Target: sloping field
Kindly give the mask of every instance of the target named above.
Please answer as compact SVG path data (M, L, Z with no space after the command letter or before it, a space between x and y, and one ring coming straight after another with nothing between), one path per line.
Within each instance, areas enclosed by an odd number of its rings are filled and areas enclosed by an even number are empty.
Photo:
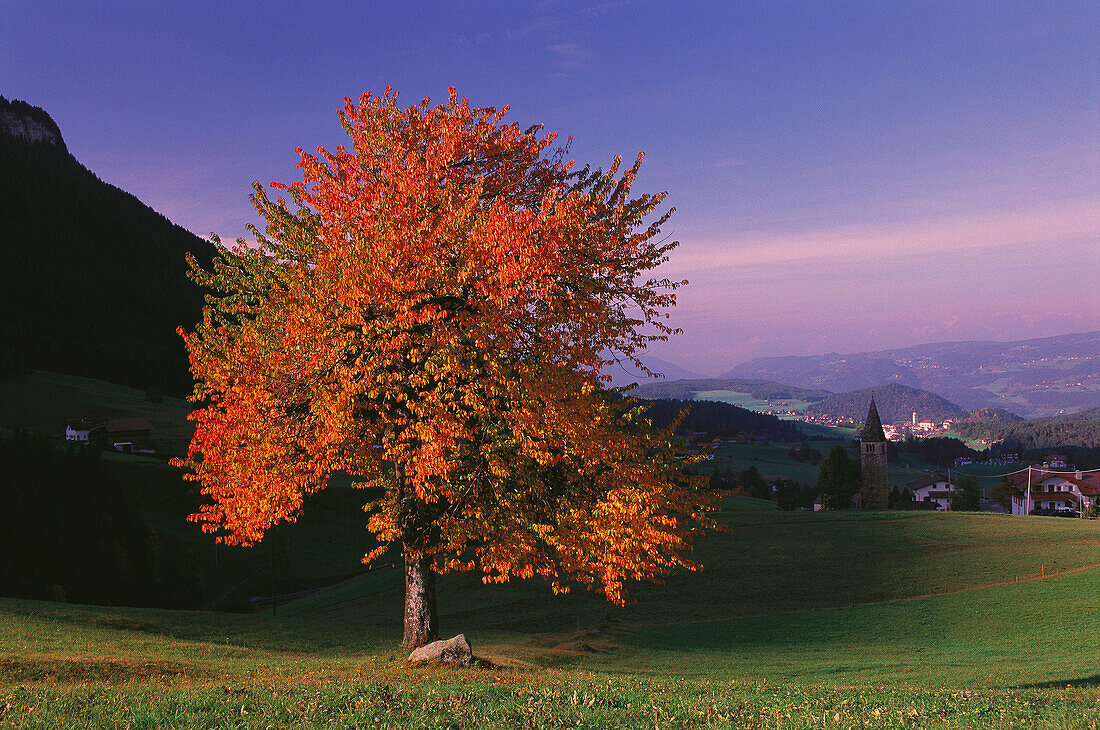
M710 537L697 550L704 571L675 576L664 586L637 587L635 606L618 610L589 595L553 596L535 583L485 587L469 576L447 576L439 584L443 634L466 633L485 664L469 671L406 668L399 650L401 581L397 570L383 569L282 607L277 617L88 607L0 600L0 708L24 726L210 727L359 726L418 727L638 727L1088 727L1100 718L1100 640L1093 617L1100 587L1100 524L1086 521L955 514L788 514L752 509L760 504L736 499L724 517L732 531Z
M777 399L760 399L750 393L725 390L694 391L692 398L700 400L713 400L728 403L759 412L790 411L802 411L809 406L810 402L793 398Z
M634 605L619 610L591 595L550 596L540 585L528 582L504 587L482 585L471 576L445 576L439 585L442 632L492 635L502 646L491 655L499 664L514 660L542 665L570 664L582 656L585 667L662 672L641 650L658 647L665 662L678 646L692 657L680 671L706 675L731 673L727 666L750 666L755 659L729 665L728 654L752 648L764 658L782 647L800 656L799 646L821 646L823 636L843 637L841 625L886 647L886 653L912 646L913 626L921 626L927 639L958 635L953 627L980 622L992 633L1022 637L1034 625L1037 637L1067 637L1088 624L1082 604L1043 608L1044 602L1067 600L1078 592L1089 601L1100 594L1100 524L1089 521L930 513L787 513L747 510L760 502L734 499L737 509L724 515L731 532L707 538L696 552L705 569L672 577L664 586L636 586ZM371 624L397 638L403 585L397 571L378 571L285 607L286 614L323 619L350 627ZM923 679L962 679L968 683L982 675L967 674L965 655L926 675L911 667ZM1078 587L1056 598L1044 598L1043 591L1055 575ZM1078 616L1073 621L1057 619L1058 630L1049 633L1051 612ZM827 679L831 671L806 671L817 679ZM1086 636L1076 635L1069 643L1088 643ZM708 652L720 659L699 663ZM841 650L826 641L824 651ZM928 659L945 656L930 650ZM770 635L776 644L759 641Z
M821 465L797 461L791 457L789 451L792 445L788 443L771 443L767 444L723 444L715 450L714 459L704 467L721 470L729 468L735 473L752 465L763 475L781 475L807 486L815 486ZM925 471L938 468L921 459L919 455L911 452L902 452L897 461L889 463L889 480L891 485L901 490L911 481L922 475ZM799 427L806 431L812 429L835 440L821 440L820 437L807 439L806 443L824 456L837 444L835 437L842 434L848 437L854 434L839 429L811 424L800 424ZM1002 466L984 468L990 474L1001 474L1007 470Z
M182 399L164 396L161 403L148 402L145 391L94 379L42 371L35 371L28 375L16 378L0 379L0 428L39 431L59 439L63 438L66 420L77 418L101 419L135 417L148 419L153 424L153 437L161 454L183 455L194 428L186 419L191 407Z

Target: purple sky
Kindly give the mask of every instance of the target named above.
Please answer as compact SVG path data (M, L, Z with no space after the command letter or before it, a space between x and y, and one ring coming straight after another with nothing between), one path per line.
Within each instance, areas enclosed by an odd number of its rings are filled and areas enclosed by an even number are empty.
M663 2L470 2L195 3L150 1L85 3L9 0L0 4L0 94L41 106L55 118L73 154L92 170L199 235L239 236L254 218L248 199L250 181L294 180L294 147L334 146L343 140L335 113L343 96L393 86L410 105L427 95L442 102L451 84L478 106L510 105L512 119L572 136L577 161L605 165L614 154L648 153L637 190L666 190L677 211L667 229L681 242L667 273L691 279L674 317L686 333L653 353L690 370L713 375L753 356L870 350L938 340L1023 338L1100 328L1100 2Z

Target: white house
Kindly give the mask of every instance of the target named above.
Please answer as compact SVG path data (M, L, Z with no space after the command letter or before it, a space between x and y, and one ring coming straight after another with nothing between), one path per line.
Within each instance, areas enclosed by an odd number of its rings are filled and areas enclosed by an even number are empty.
M951 509L951 502L955 489L955 485L942 475L936 472L930 472L922 477L907 483L908 488L912 495L913 502L933 502L937 504L937 509L946 510Z
M1041 466L1043 469L1051 471L1073 471L1073 467L1068 461L1067 456L1060 454L1050 454L1043 462Z
M1012 497L1012 513L1025 515L1037 510L1071 509L1081 511L1089 508L1100 495L1100 474L1084 474L1080 472L1049 472L1031 468L1029 471L1014 476L1012 484L1014 491Z
M153 426L148 420L141 418L117 418L104 420L100 419L79 418L69 420L66 424L65 437L67 441L83 444L94 444L110 447L122 452L145 453L154 453L151 434Z
M92 443L105 436L106 430L103 422L86 419L73 419L66 423L65 440L85 444Z

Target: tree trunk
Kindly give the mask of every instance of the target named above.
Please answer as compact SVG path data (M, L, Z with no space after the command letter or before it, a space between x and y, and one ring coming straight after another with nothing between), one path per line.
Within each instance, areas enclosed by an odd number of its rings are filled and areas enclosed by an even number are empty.
M401 645L406 648L414 649L436 640L438 628L436 611L435 574L430 567L430 558L413 555L407 546L403 549L405 569L404 637Z

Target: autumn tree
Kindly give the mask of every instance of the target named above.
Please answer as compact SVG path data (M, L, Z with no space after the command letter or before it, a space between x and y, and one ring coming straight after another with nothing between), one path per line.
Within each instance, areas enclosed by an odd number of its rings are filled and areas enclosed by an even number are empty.
M478 570L486 583L541 576L558 593L578 584L622 605L630 580L657 580L676 568L697 568L686 556L692 536L708 522L705 478L685 476L668 446L668 431L653 428L636 402L606 391L607 367L623 362L648 373L637 357L648 343L673 333L664 319L681 283L650 274L677 244L658 236L671 211L658 213L664 194L630 196L642 157L625 170L617 157L606 171L575 170L551 135L502 122L506 109L473 108L452 90L447 104L398 108L396 92L346 99L340 118L352 144L312 155L298 150L303 177L271 198L257 183L252 199L267 231L250 228L256 243L224 247L209 271L192 262L192 277L213 292L195 332L183 332L195 378L196 430L183 465L211 501L191 518L229 544L253 545L275 524L296 519L305 499L339 470L379 497L366 499L367 525L380 543L366 562L399 545L405 572L404 645L416 647L436 637L435 573Z

